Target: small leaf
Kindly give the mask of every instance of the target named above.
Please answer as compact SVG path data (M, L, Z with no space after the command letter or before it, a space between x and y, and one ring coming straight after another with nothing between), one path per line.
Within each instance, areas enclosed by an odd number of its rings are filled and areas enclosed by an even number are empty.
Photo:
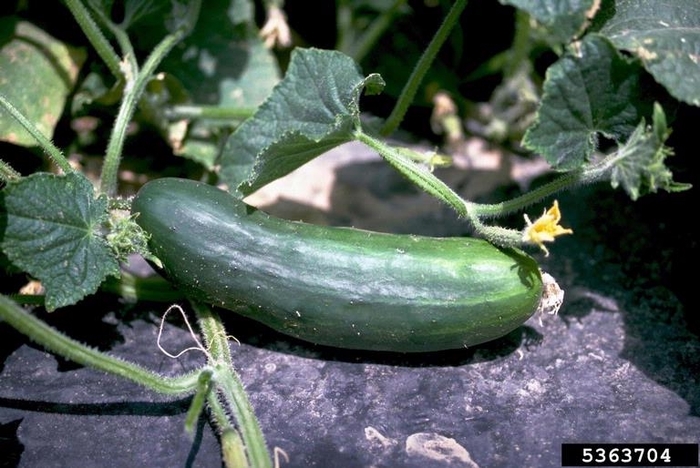
M13 264L42 282L46 290L45 306L49 311L78 302L85 296L94 293L107 275L119 275L118 263L110 248L100 234L100 227L106 216L107 200L103 197L95 197L92 184L82 175L75 173L64 176L42 173L37 173L7 185L0 195L0 246Z
M616 47L630 52L638 57L650 74L676 98L694 106L700 106L700 3L696 0L676 0L665 2L654 0L639 0L633 1L613 0L606 2L599 18L596 18L601 33L610 39Z
M526 147L541 154L553 167L563 170L575 169L585 163L597 148L599 134L618 142L625 141L632 133L640 120L651 113L651 102L644 96L640 81L643 69L636 61L629 61L620 56L607 39L591 33L580 43L578 53L569 52L548 69L536 122L526 133L523 142Z
M376 94L383 85L382 78L375 74L364 78L351 58L337 51L298 48L293 51L289 68L285 77L274 89L270 97L260 107L254 116L242 124L230 138L222 151L220 178L232 188L237 187L242 194L248 194L293 170L333 147L352 140L354 130L360 126L359 115L359 97L365 87Z
M591 9L595 8L597 2L593 0L569 0L565 1L557 0L499 0L504 4L509 4L525 11L543 25L555 41L561 43L567 43L577 34L581 32L591 14Z
M619 149L620 160L612 170L611 179L611 185L615 188L621 186L634 201L644 194L653 193L660 189L671 192L687 190L692 186L674 182L671 171L664 165L664 160L673 153L664 143L669 134L666 124L666 119L661 106L657 104L654 109L653 123L650 128L643 122L638 126L626 144Z
M80 68L85 59L84 51L69 47L49 35L34 25L11 17L0 18L0 91L30 122L34 123L45 136L51 138L64 107L66 99L75 84ZM23 146L35 146L37 142L15 119L5 112L0 111L0 140Z

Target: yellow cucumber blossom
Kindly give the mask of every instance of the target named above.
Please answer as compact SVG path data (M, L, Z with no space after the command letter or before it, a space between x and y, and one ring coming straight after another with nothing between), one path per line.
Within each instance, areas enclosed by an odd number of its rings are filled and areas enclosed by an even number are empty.
M561 219L561 215L557 201L555 200L551 208L547 210L533 223L529 218L527 214L524 215L526 226L523 231L523 241L537 245L545 252L545 256L549 255L548 249L544 246L544 242L550 242L554 241L556 236L573 233L572 229L566 229L559 225Z

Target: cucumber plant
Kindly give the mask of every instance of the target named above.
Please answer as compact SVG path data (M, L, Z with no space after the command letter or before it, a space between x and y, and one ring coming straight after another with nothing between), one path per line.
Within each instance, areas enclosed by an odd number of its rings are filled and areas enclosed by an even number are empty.
M559 177L510 200L485 205L464 199L430 170L450 159L448 155L422 154L385 141L402 122L443 46L451 38L468 2L444 2L445 20L417 59L415 67L398 93L393 111L380 123L362 119L360 96L381 93L386 84L380 73L363 74L358 64L407 10L405 0L379 7L370 26L353 33L354 21L366 13L339 1L339 50L294 48L284 78L278 81L276 58L264 44L289 44L281 1L265 0L269 21L260 40L251 1L236 1L228 13L202 8L201 1L167 2L126 1L116 23L109 2L66 0L64 6L75 19L100 62L87 65L85 51L66 45L19 16L0 18L0 29L8 40L0 46L0 139L17 147L40 146L52 166L28 171L7 156L0 160L0 248L7 279L27 275L41 282L39 295L1 291L0 318L38 343L74 361L130 379L155 391L172 395L195 394L186 423L190 431L205 406L221 431L224 458L233 464L263 467L274 464L233 366L222 322L208 304L234 308L279 330L316 343L360 349L418 352L469 346L504 335L527 319L539 306L555 312L563 296L525 251L534 246L549 255L545 243L573 231L560 225L562 214L556 201L534 221L525 215L522 230L499 226L493 219L522 210L562 190L605 180L635 198L660 190L679 191L690 187L675 181L664 160L669 156L667 115L676 105L700 106L697 48L700 17L692 0L662 4L649 0L636 2L583 0L579 2L500 0L517 8L513 46L483 63L466 80L501 74L504 82L491 99L494 111L484 133L496 139L522 133L522 147L542 155ZM473 229L475 238L435 239L320 227L274 219L243 204L242 198L334 147L348 141L360 141L375 150L412 183L448 205ZM48 311L65 310L101 288L138 300L187 295L202 333L207 364L195 373L170 379L86 347L46 325L21 306L38 303ZM199 168L187 176L210 183L165 179L148 182L133 201L122 197L118 173L130 159L124 149L130 123L136 121L158 131L173 152ZM114 119L96 184L65 155L74 147L57 148L50 138L67 103L74 118L113 109ZM174 283L140 282L122 271L120 265L133 253L146 257ZM435 114L435 123L452 139L464 130L455 109ZM543 47L557 56L541 77L533 65ZM459 101L459 89L437 79L440 94ZM227 194L211 186L217 182L231 188ZM598 144L602 137L612 144L608 151ZM248 60L230 58L245 49ZM221 17L231 22L222 30Z

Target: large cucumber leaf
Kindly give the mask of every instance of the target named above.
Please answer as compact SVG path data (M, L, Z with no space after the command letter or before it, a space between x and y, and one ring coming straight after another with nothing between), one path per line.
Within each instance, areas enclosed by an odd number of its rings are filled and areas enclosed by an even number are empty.
M81 174L76 173L60 176L44 173L36 173L6 186L0 194L0 246L7 257L14 265L41 281L46 291L45 305L48 311L76 303L85 296L94 293L107 275L119 275L119 266L115 256L100 231L107 214L107 198L102 196L96 198L92 183Z
M653 102L645 95L641 81L643 70L637 61L622 57L607 39L597 34L589 34L577 45L576 49L569 52L548 69L536 122L526 132L523 142L526 147L541 154L554 168L562 170L576 169L586 162L596 150L600 135L623 144L645 116L651 116Z
M67 46L30 23L11 17L2 17L0 21L0 92L10 102L49 139L53 137L54 128L63 111L66 99L75 84L80 68L86 57L85 51ZM34 146L38 143L17 121L6 112L0 111L0 140L23 146Z
M164 60L162 68L178 78L196 103L226 107L253 109L260 105L269 95L273 87L280 80L279 71L273 53L265 47L258 34L254 16L254 6L251 0L209 0L201 11L195 28L178 49L174 51Z
M593 0L500 0L501 3L511 5L525 11L542 25L556 42L563 43L568 43L573 37L581 32L599 2Z
M168 114L168 108L192 102L217 108L227 115L250 115L270 94L274 86L281 79L276 59L272 51L265 47L256 24L253 0L208 0L205 8L201 9L196 25L190 35L164 59L161 69L167 73L152 81L143 100L153 103L149 110L154 114L149 117L167 136L176 154L200 163L209 170L213 170L222 145L229 129L239 124L245 118L209 119L200 116L192 120L185 118L174 120ZM152 14L133 28L132 35L142 43L157 43L163 37L164 15Z
M376 73L365 78L351 58L339 52L314 49L294 49L285 78L276 86L268 99L262 104L253 117L242 124L229 138L222 152L220 160L220 179L233 189L237 188L242 195L247 195L270 182L285 175L317 156L338 145L354 139L354 130L360 126L359 98L363 90L369 93L380 92L385 82Z
M700 106L700 2L696 0L676 0L670 1L648 0L609 0L604 2L600 13L595 22L601 33L610 39L617 48L628 51L638 57L651 75L667 89L670 94L679 100L695 106Z

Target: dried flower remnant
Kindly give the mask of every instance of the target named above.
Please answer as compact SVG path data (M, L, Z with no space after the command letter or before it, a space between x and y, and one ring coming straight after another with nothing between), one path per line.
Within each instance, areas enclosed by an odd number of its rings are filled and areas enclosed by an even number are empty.
M268 49L274 47L286 48L291 46L292 42L290 29L285 14L282 9L276 6L271 6L268 10L267 18L266 22L260 31L260 36L263 40L265 45Z

